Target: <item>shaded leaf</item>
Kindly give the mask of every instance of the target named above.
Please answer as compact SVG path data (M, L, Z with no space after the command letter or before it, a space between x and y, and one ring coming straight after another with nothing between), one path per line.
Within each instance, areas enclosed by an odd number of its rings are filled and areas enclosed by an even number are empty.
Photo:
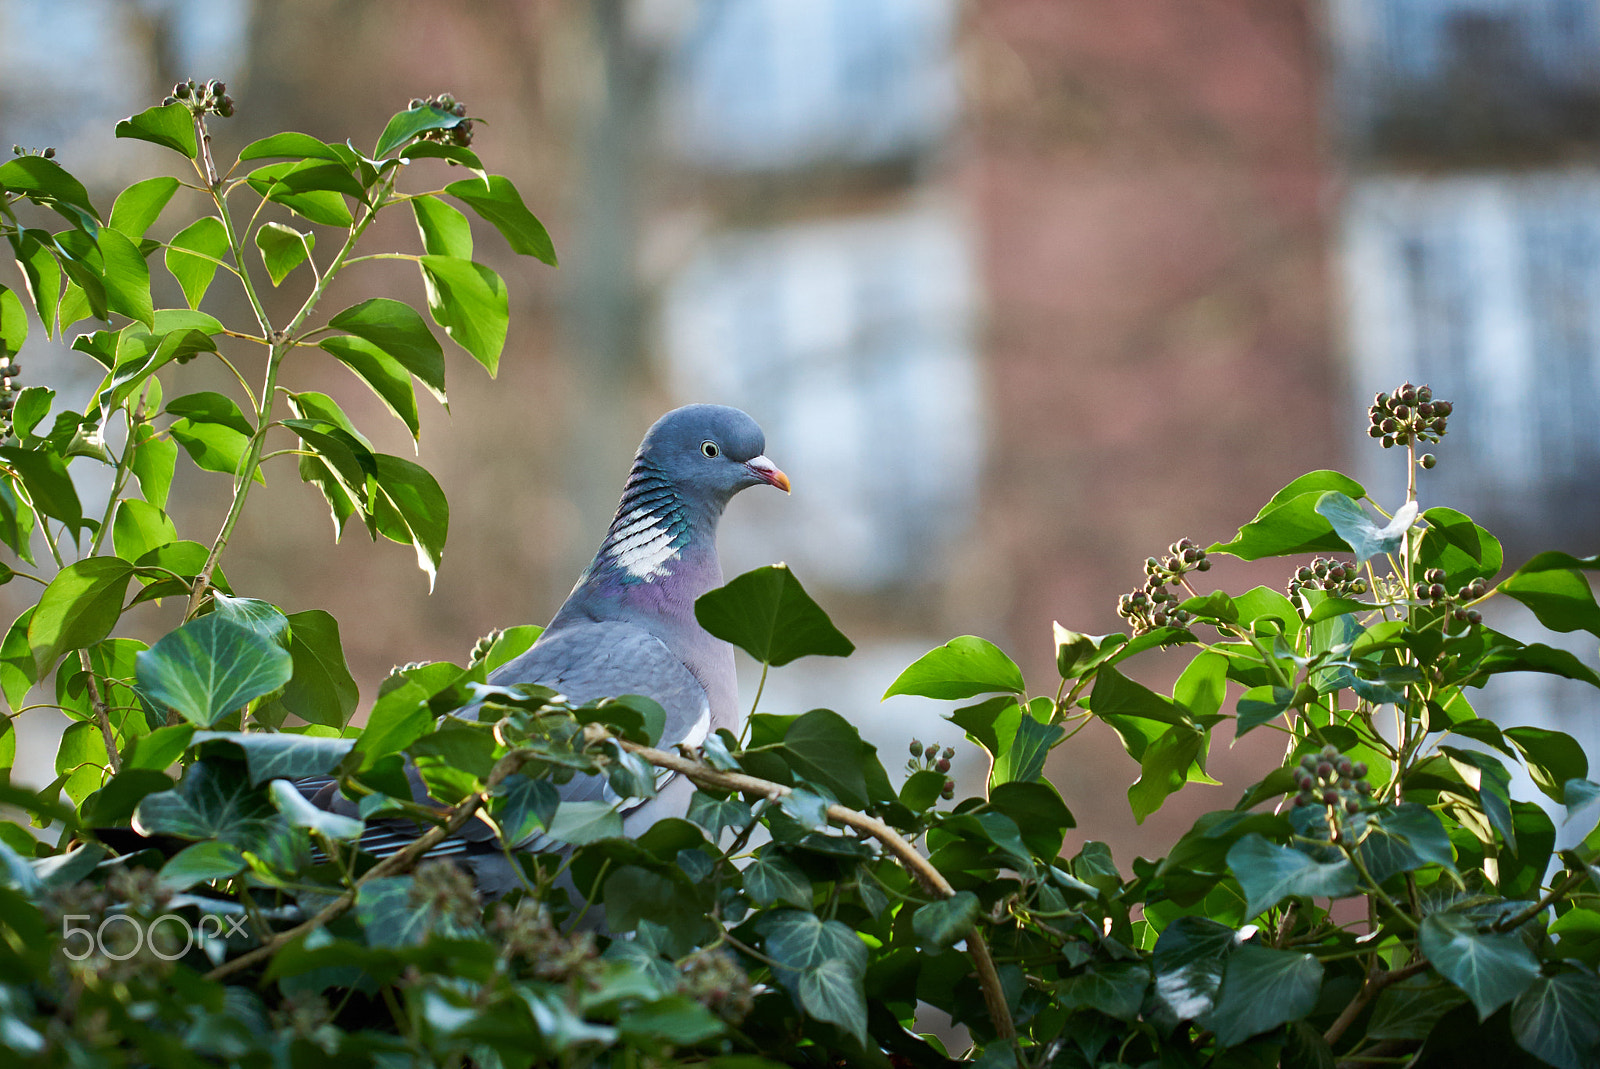
M1260 1033L1305 1016L1315 1007L1322 983L1324 967L1313 955L1244 944L1235 948L1227 959L1220 992L1212 1009L1198 1021L1215 1032L1219 1045L1232 1046Z
M1480 931L1478 922L1466 914L1438 911L1423 918L1419 946L1438 971L1459 988L1473 1001L1481 1020L1528 989L1539 975L1539 963L1518 934Z
M914 930L921 945L930 952L948 948L965 937L972 928L982 911L978 897L970 891L960 891L949 897L938 899L918 907L912 918ZM809 908L809 897L803 906Z
M862 1043L866 1039L867 1009L862 984L867 961L866 947L853 931L838 921L825 921L808 912L781 909L763 917L764 951L777 963L773 969L778 980L793 996L810 1017L840 1026Z
M1250 833L1238 840L1227 854L1227 865L1247 895L1246 915L1253 918L1289 896L1342 897L1355 893L1360 879L1354 867L1347 859L1324 863L1297 849L1272 843L1258 833Z

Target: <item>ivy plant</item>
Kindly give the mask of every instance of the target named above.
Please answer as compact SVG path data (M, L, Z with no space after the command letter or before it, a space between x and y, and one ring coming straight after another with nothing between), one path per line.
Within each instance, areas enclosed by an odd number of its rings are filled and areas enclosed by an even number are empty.
M640 1065L1062 1066L1600 1064L1600 789L1577 742L1557 731L1479 716L1473 701L1494 676L1544 672L1600 688L1593 668L1564 650L1496 631L1494 601L1518 602L1550 630L1600 636L1590 578L1600 559L1543 552L1508 573L1497 539L1456 509L1419 509L1415 486L1454 415L1450 403L1411 383L1374 399L1371 433L1409 472L1404 500L1381 503L1349 476L1323 470L1295 479L1225 543L1174 542L1119 605L1128 632L1101 636L1055 626L1056 675L1036 692L1007 653L976 635L955 638L909 665L886 690L955 703L947 720L990 760L983 783L951 782L954 747L909 740L903 777L893 777L853 723L872 711L752 712L745 736L718 733L690 751L660 749L661 709L636 695L577 705L541 687L487 687L487 673L533 643L533 626L491 632L459 663L410 664L383 681L359 730L336 620L317 610L289 613L230 587L219 564L263 466L290 458L328 500L334 520L413 546L431 580L448 528L442 488L414 462L378 453L330 396L294 389L291 356L343 363L416 435L416 384L444 398L443 348L434 327L493 373L506 334L506 287L473 257L473 214L521 252L554 263L550 240L509 180L489 173L472 150L467 110L450 96L415 100L382 131L371 154L287 132L247 145L226 173L214 162L210 126L234 110L224 86L189 82L116 129L182 156L194 174L135 182L105 216L51 155L25 154L0 167L0 224L26 284L0 291L0 539L14 555L0 579L37 585L37 597L0 642L0 768L14 764L17 714L43 703L70 717L47 788L0 787L18 821L0 821L0 1044L10 1065ZM1051 778L1088 728L1115 732L1131 758L1128 804L1141 821L1207 773L1212 741L1272 731L1282 756L1155 858L1116 859L1103 841L1063 852L1074 818ZM776 565L741 576L697 603L700 622L769 669L854 650L789 569ZM59 410L49 387L19 385L30 307L48 335L95 322L72 342L103 378L84 411ZM619 796L649 795L661 769L695 783L687 813L628 839L608 802L561 800L558 783L601 775ZM486 902L465 870L429 852L458 831L487 824L506 842L542 833L548 850L509 854L519 886ZM184 540L165 508L179 450L233 488L215 535ZM330 280L374 256L416 262L426 314L397 298L324 309ZM422 251L364 252L363 233L380 210L410 208ZM123 616L164 598L183 606L183 622L149 648L116 633ZM165 398L173 364L218 360L238 388ZM1216 564L1282 557L1284 586L1229 591ZM242 288L252 319L228 325L202 309L217 282ZM361 848L361 833L381 821L415 824L408 844L382 858ZM325 776L355 805L353 817L312 805L294 785ZM299 311L276 323L260 298L262 285L303 287ZM111 490L86 509L70 466L105 466ZM1184 658L1172 685L1154 688L1143 665L1161 648ZM173 275L187 307L155 308L150 264ZM467 176L417 193L407 189L439 159ZM409 758L439 806L416 803L402 770ZM941 1039L918 1021L929 1006L957 1025ZM161 224L180 191L198 220ZM1513 796L1519 766L1547 803Z

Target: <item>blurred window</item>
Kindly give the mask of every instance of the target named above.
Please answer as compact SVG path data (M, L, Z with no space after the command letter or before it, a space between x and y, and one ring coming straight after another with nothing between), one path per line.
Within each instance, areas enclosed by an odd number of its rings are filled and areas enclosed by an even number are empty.
M1330 9L1340 73L1340 101L1352 149L1382 157L1427 156L1477 160L1503 153L1550 154L1569 141L1600 141L1600 5L1593 0L1333 0Z
M1437 451L1440 467L1422 477L1426 504L1456 503L1527 549L1558 544L1589 553L1600 522L1600 176L1579 172L1557 175L1535 173L1362 179L1346 203L1346 265L1354 378L1362 401L1409 378L1456 402L1460 413Z
M857 590L928 579L937 555L970 521L984 436L972 327L973 284L968 237L953 212L924 210L725 234L712 238L668 289L664 306L664 339L674 394L747 407L765 426L774 460L792 476L804 509L768 501L739 506L756 519L737 525L746 538L723 549L734 571L784 558L830 584Z
M873 162L914 155L930 147L949 129L957 96L950 44L956 11L952 0L703 0L681 39L672 63L671 126L680 150L707 168L739 171L781 168L822 161Z

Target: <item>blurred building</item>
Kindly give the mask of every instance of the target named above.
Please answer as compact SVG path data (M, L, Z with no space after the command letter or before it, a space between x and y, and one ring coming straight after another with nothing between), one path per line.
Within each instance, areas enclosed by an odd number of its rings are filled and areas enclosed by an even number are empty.
M1141 560L1182 536L1223 541L1289 479L1317 467L1351 468L1392 501L1402 464L1361 436L1369 395L1410 377L1457 401L1460 415L1424 483L1425 504L1452 503L1507 534L1508 558L1552 545L1592 553L1600 527L1600 169L1600 5L1593 0L490 0L464 5L438 0L0 0L0 121L10 141L56 144L105 204L141 149L109 138L113 120L160 97L177 77L226 77L240 114L217 133L222 152L283 127L360 145L412 96L449 89L487 121L478 147L491 169L513 176L556 240L561 271L515 260L487 233L477 254L509 280L513 327L496 383L465 359L450 364L452 411L426 410L420 457L451 493L452 540L432 596L406 549L350 536L330 550L325 507L286 467L259 493L225 563L235 587L296 609L329 609L366 697L392 663L462 656L489 627L546 619L598 542L640 432L664 409L692 399L738 404L759 418L796 494L743 494L722 527L729 572L785 559L863 650L856 658L777 671L763 705L779 712L829 704L862 724L892 765L911 734L955 740L938 703L876 703L900 666L955 633L999 640L1044 690L1053 668L1049 621L1096 633L1117 630L1116 596L1141 582ZM1109 731L1085 731L1052 771L1085 831L1129 855L1235 795L1196 786L1136 830L1122 794L1136 773ZM296 382L335 394L362 426L394 433L381 406L338 369L305 364ZM330 300L421 293L407 264L369 265ZM1513 703L1578 734L1577 691L1554 680ZM1255 735L1234 749L1219 740L1210 772L1230 783L1280 756ZM181 525L209 530L222 516L214 476L180 483ZM1287 569L1271 562L1218 568L1219 583L1284 585ZM401 247L415 238L399 218L372 236ZM219 388L195 362L187 389Z

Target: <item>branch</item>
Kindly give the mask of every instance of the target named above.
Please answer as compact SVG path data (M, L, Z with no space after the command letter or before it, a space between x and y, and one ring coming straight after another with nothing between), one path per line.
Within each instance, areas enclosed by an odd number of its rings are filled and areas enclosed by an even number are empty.
M407 873L431 848L463 827L481 808L489 792L503 780L536 756L529 751L513 751L498 761L485 781L483 789L452 808L445 822L430 829L406 847L380 862L360 877L352 887L311 918L274 936L252 951L223 963L205 975L208 980L222 979L269 958L288 942L327 924L349 910L354 904L361 887L373 879Z
M1536 917L1556 902L1590 878L1586 865L1567 877L1562 883L1553 888L1537 902L1511 917L1497 922L1491 926L1492 930L1498 932L1513 930Z
M942 898L954 896L955 891L941 873L895 830L874 817L835 803L827 807L826 814L831 821L860 831L881 842L927 891ZM790 793L790 787L742 773L721 771L703 763L617 737L616 742L624 749L659 767L683 774L698 785L774 798ZM975 923L965 936L987 1007L998 1038L1010 1043L1017 1035L993 959L978 927Z
M1430 963L1423 958L1398 969L1382 972L1369 972L1363 987L1329 1028L1323 1038L1330 1046L1338 1040L1370 1002L1386 987L1424 971L1430 967Z

